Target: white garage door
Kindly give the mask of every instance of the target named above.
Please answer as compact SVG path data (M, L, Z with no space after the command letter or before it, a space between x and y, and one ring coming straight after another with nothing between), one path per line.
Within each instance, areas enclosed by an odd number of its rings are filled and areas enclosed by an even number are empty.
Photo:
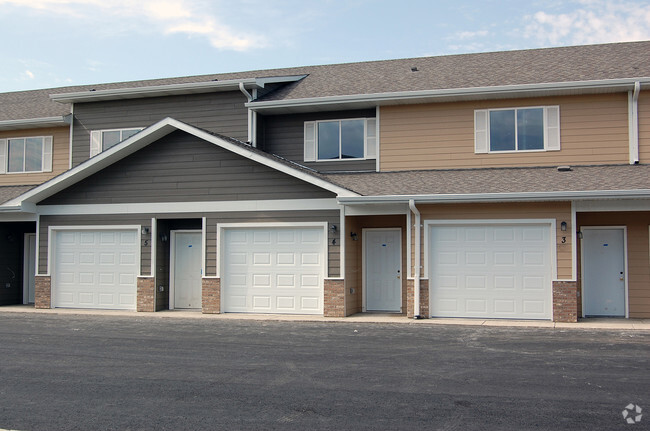
M323 314L323 282L325 263L324 228L306 228L229 228L224 230L222 274L223 311L230 312L278 313L289 314Z
M430 227L429 247L430 306L431 316L444 317L547 319L552 318L551 274L550 225L439 225Z
M138 262L138 238L136 230L60 230L55 233L53 284L53 307L108 309L136 309L136 301Z

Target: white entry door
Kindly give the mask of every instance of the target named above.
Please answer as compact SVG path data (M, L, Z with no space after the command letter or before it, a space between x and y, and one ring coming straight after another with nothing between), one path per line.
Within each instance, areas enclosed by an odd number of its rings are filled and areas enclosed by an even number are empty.
M368 229L363 231L365 256L365 285L366 311L386 311L397 312L401 311L401 229Z
M583 228L582 250L583 258L583 295L584 307L583 311L585 316L617 316L622 317L626 316L625 307L625 241L623 228Z
M202 267L201 263L202 253L202 231L172 231L171 234L172 241L171 245L172 251L172 273L170 278L172 282L171 290L173 301L170 301L170 309L193 309L202 307Z

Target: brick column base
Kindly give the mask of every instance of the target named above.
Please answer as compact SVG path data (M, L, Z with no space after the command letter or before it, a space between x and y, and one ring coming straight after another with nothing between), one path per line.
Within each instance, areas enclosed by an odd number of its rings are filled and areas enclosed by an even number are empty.
M156 292L155 285L155 277L137 277L137 312L155 312L155 296Z
M343 279L324 279L324 317L346 317L345 296L345 283Z
M207 314L220 314L220 278L202 278L202 313Z
M47 276L35 275L35 308L42 309L47 309L52 308L51 295L51 277Z
M429 280L425 279L420 279L420 312L419 314L421 318L429 318ZM414 317L414 291L415 279L407 279L407 317L412 318Z
M553 281L553 321L560 322L577 322L577 311L578 305L577 286L577 282L571 281Z

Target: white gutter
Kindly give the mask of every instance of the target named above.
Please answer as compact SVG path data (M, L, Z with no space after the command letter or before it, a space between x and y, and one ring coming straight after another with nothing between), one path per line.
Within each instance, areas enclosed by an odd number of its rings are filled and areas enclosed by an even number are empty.
M635 82L633 91L628 91L628 108L629 130L629 164L635 164L639 163L639 142L638 131L639 127L638 112L638 101L641 85L639 81Z
M452 194L426 195L396 195L374 196L341 196L337 198L340 203L347 204L357 203L361 204L376 203L417 201L418 203L465 202L480 202L489 201L493 202L520 201L548 201L571 200L602 199L621 199L650 198L650 189L641 189L637 190L611 190L540 192L496 193Z
M253 136L254 132L253 121L253 111L249 108L247 109L248 113L248 142L252 144L253 147L256 147ZM244 94L247 99L247 102L250 103L253 99L253 97L245 88L244 82L240 82L239 87L240 91Z
M65 116L45 117L41 118L23 119L0 121L0 130L7 130L29 128L39 128L57 126L67 124L66 114Z
M421 266L421 215L419 211L416 207L413 199L409 199L409 207L415 215L415 247L414 254L415 252L414 266L415 270L414 279L414 319L420 319L420 288ZM409 237L407 241L411 241Z
M247 106L257 110L306 106L361 102L372 103L393 102L423 99L431 99L457 97L473 98L483 96L506 96L515 94L526 95L526 93L533 93L574 90L591 91L607 89L621 91L630 90L637 82L646 84L650 83L650 77L637 77L639 78L580 81L512 85L428 90L392 92L382 93L351 95L346 95L260 102L250 102Z

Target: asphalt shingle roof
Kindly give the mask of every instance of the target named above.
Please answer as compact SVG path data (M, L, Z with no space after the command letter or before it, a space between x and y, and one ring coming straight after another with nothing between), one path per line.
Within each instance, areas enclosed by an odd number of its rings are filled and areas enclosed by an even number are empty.
M33 185L18 185L16 186L0 186L0 204L4 203L17 197L37 186Z
M561 172L555 167L531 168L507 168L440 170L326 174L325 178L331 182L365 196L396 195L426 195L500 193L550 192L577 191L650 190L650 164L634 165L574 166L571 171Z
M278 100L409 91L470 88L477 87L627 78L650 77L650 41L470 54L365 62L251 71L125 82L66 87L20 92L0 93L0 121L19 119L38 118L67 115L70 111L70 106L49 100L49 95L83 91L141 87L222 80L297 75L308 75L305 79L285 86L264 96L261 100ZM417 72L410 71L417 66Z

